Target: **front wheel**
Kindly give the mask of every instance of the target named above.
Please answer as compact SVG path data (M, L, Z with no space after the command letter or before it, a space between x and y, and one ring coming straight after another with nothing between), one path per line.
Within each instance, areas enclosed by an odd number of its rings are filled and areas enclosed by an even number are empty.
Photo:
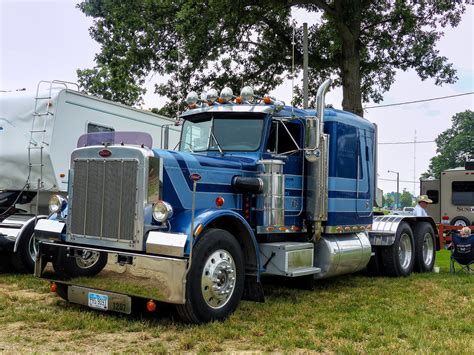
M395 239L394 244L388 247L382 247L382 258L384 271L388 276L397 277L410 275L413 269L415 257L414 249L414 240L412 231L410 227L406 222L402 222L398 227Z
M177 306L178 313L185 322L200 323L225 319L237 308L243 293L244 283L244 264L242 250L238 242L229 232L219 229L208 229L194 247L193 251L191 268L188 273L186 287L186 304Z
M422 222L417 225L414 231L415 245L415 261L414 268L416 272L428 272L432 270L434 265L436 252L435 234L432 226L428 223L424 223Z

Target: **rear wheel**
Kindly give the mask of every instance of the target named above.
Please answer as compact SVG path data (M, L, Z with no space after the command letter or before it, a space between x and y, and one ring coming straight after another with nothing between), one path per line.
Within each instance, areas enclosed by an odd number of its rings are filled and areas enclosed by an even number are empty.
M432 271L434 265L436 252L435 234L432 226L428 223L422 223L424 222L418 224L415 228L414 232L415 244L415 259L414 270L417 272L427 272Z
M382 252L381 247L372 247L374 254L371 258L367 266L366 273L370 276L382 276L384 275L384 271L382 257Z
M414 247L414 240L412 231L408 223L402 222L397 229L395 240L392 246L382 248L382 253L383 269L386 275L394 277L407 276L412 272L415 258Z
M186 304L177 306L178 313L185 322L200 323L223 319L229 316L237 307L243 294L244 284L244 266L242 250L238 242L229 232L219 229L208 229L194 247L193 252L191 268L188 273L186 287Z

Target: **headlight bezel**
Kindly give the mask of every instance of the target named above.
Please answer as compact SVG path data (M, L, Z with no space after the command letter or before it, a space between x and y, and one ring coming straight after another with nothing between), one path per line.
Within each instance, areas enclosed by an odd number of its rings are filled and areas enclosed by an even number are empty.
M155 221L159 223L161 223L165 222L173 216L173 209L171 205L167 202L161 200L159 201L153 205L152 212L152 216Z
M50 198L48 202L48 209L50 213L61 213L65 206L66 206L67 200L67 199L62 196L57 194L53 194Z

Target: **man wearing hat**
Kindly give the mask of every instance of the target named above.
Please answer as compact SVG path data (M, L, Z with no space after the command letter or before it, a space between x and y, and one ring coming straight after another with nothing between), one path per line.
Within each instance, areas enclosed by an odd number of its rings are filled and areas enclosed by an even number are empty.
M416 207L414 209L413 215L419 217L428 216L428 215L425 209L426 209L427 205L433 202L431 199L429 199L427 195L421 195L418 199Z

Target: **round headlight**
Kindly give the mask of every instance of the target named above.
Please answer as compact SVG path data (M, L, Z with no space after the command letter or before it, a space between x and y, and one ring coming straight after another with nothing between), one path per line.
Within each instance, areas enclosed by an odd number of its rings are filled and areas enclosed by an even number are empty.
M153 218L158 222L164 222L169 218L171 218L173 214L173 210L171 205L169 203L162 201L158 201L153 207Z
M49 211L52 213L59 213L66 202L66 199L59 195L52 195L49 201Z

